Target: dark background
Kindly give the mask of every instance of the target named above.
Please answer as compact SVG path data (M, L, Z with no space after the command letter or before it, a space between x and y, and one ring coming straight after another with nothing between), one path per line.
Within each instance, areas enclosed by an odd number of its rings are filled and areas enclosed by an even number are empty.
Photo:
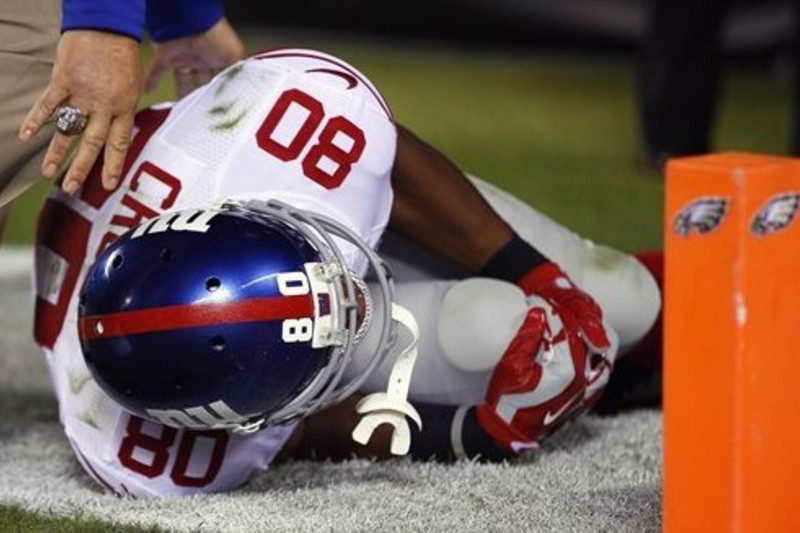
M278 1L225 0L228 17L238 26L264 25L289 29L306 29L354 33L397 38L422 39L460 45L499 46L541 50L568 50L620 53L631 53L636 51L644 36L647 5L646 0L304 0ZM725 37L726 49L731 57L767 59L785 52L789 46L792 30L792 11L787 1L769 0L741 0L732 2L726 26Z

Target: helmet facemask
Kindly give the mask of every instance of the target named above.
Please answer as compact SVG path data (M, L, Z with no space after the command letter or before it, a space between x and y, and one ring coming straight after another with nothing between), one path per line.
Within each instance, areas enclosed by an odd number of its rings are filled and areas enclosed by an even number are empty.
M276 411L249 420L232 428L236 432L249 433L266 426L284 424L311 414L341 401L358 390L373 370L384 360L397 339L397 327L390 308L395 302L394 286L389 267L371 247L352 231L340 223L326 216L293 207L275 200L250 200L239 202L228 202L222 208L242 209L274 218L286 224L299 233L317 250L322 260L315 263L306 263L305 267L315 304L315 320L312 343L315 348L331 347L328 363L318 373L300 395ZM382 298L371 298L365 283L348 269L346 260L335 238L342 239L354 245L367 258ZM366 367L350 380L344 380L344 374L353 356L355 347L368 329L380 327L378 349L369 358ZM380 324L371 324L371 303L380 300L385 307ZM359 318L357 292L364 294L366 312ZM322 310L322 301L328 301L328 309Z

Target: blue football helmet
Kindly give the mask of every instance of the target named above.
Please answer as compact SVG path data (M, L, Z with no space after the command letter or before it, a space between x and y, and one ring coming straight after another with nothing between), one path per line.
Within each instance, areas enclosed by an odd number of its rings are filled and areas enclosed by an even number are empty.
M217 207L169 213L148 221L118 238L100 255L86 276L80 296L79 335L87 366L102 390L133 414L175 427L201 429L231 429L242 433L295 420L335 403L354 392L389 351L398 336L389 308L394 300L394 289L387 265L357 235L334 220L275 201L227 202ZM365 284L348 270L337 239L353 243L367 259L382 294L380 298L371 298ZM360 376L346 380L343 375L359 339L369 327L380 329L379 347ZM372 323L370 308L377 300L385 307L381 323Z

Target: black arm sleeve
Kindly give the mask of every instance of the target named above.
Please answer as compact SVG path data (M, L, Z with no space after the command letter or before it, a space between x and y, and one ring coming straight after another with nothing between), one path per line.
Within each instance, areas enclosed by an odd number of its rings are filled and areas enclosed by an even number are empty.
M500 462L513 458L513 454L499 447L495 442L479 425L474 407L459 407L430 404L414 404L423 421L423 430L419 431L412 423L411 454L412 459L421 461L434 460L440 462L453 462L462 458L475 459L488 462Z
M515 283L531 270L549 261L546 257L527 242L514 233L509 241L493 255L481 269L479 275L503 280Z

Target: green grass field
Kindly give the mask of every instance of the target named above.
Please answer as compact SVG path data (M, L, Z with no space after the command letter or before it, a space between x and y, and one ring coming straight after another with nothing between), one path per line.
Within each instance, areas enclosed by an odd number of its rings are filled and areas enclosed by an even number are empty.
M98 533L112 531L116 533L161 533L162 529L154 528L140 528L128 526L112 525L97 520L77 518L67 519L56 517L43 517L10 506L0 505L0 531L10 533Z
M400 47L381 44L329 42L320 47L355 64L377 84L393 108L398 119L454 159L462 168L508 189L541 210L592 239L628 250L657 247L661 244L663 181L639 166L634 65L623 60L599 60L595 58L505 55L501 53ZM766 72L732 71L726 90L718 135L720 149L782 153L788 138L788 88ZM37 517L16 509L0 506L0 531L141 531L107 526L100 523ZM31 242L36 213L48 185L41 184L15 203L6 233L6 243L21 245ZM144 100L144 104L170 97L168 82ZM253 41L251 49L264 49L263 43ZM297 45L295 41L267 45Z

